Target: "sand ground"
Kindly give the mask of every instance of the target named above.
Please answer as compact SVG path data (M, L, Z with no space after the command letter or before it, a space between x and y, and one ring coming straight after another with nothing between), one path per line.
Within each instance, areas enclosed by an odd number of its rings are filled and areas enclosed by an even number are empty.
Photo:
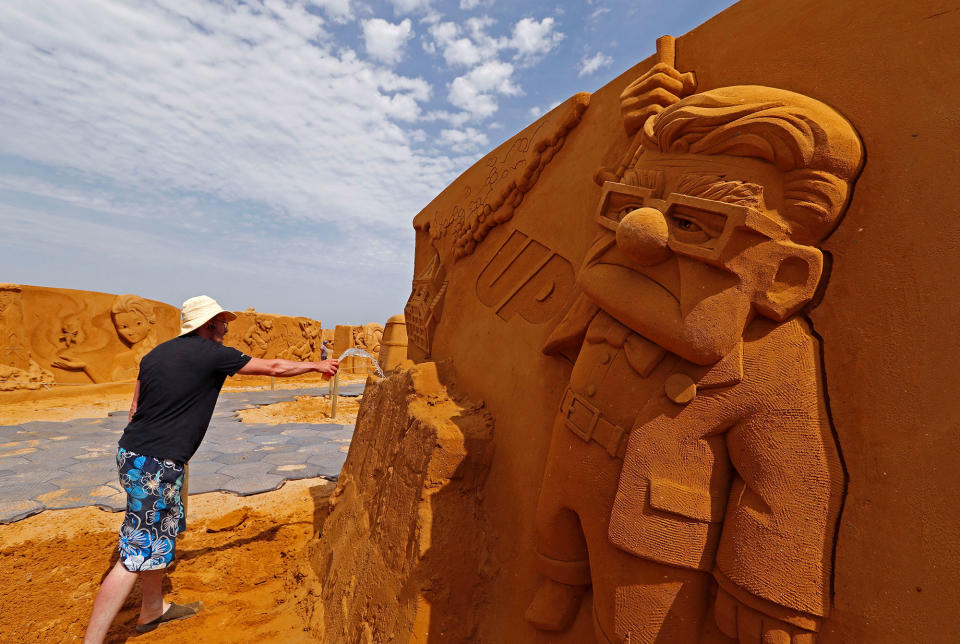
M202 600L207 608L197 617L165 625L150 634L137 634L134 629L139 605L139 587L131 594L108 635L107 642L205 642L217 643L314 642L302 624L309 590L299 583L309 571L300 553L321 526L327 511L326 499L335 486L332 482L317 478L287 482L280 490L245 498L218 492L189 497L187 532L178 540L176 561L165 582L165 598L181 603ZM80 641L100 582L116 561L117 532L123 516L93 507L45 512L10 525L0 525L0 635L0 642L30 641L53 642ZM119 394L92 394L4 404L2 424L12 424L34 420L56 421L99 416L128 407L130 392ZM329 419L329 399L301 396L295 401L266 406L245 412L245 420L255 422L322 422ZM352 422L356 418L357 399L339 398L337 422Z
M102 417L113 411L129 410L133 389L132 385L122 391L75 393L69 390L62 396L10 401L0 397L2 408L0 415L0 425L10 425L33 421L47 421L58 422L81 418L93 418ZM326 382L319 379L308 379L296 378L284 381L277 380L272 387L276 389L295 389L326 386ZM271 385L248 385L232 386L227 384L222 391L269 390ZM340 384L364 382L367 376L341 375ZM276 423L287 422L320 422L315 420L299 420L293 419L283 420L281 415L277 415ZM353 422L350 420L342 421L338 410L338 422ZM261 420L247 422L269 422Z

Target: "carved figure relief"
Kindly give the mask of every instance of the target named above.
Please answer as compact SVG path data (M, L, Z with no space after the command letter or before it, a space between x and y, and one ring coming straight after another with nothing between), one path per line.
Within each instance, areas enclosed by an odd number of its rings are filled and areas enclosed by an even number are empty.
M320 338L321 330L319 324L311 320L305 318L301 318L297 320L302 342L292 345L286 353L285 357L295 360L301 361L320 360Z
M378 359L379 357L382 339L384 331L384 327L375 323L368 323L367 325L354 327L353 333L354 339L354 346L369 353Z
M118 337L129 350L113 356L108 366L104 369L77 356L75 351L83 344L84 335L80 321L76 316L69 316L63 319L58 343L63 349L51 363L52 367L72 371L82 371L95 383L135 380L138 373L140 360L158 344L156 329L157 317L153 305L146 299L130 294L117 296L111 308L111 318Z
M77 315L71 314L61 320L59 333L56 338L56 342L57 346L60 351L70 351L76 346L83 344L86 338L80 319Z
M51 373L43 369L33 360L24 322L21 288L14 284L0 284L0 339L2 350L0 354L0 391L8 391L20 389L37 389L42 386L52 384L54 379Z
M271 339L274 324L272 319L262 316L256 316L254 323L243 337L243 341L248 348L248 353L253 357L262 358L266 355Z
M543 352L577 357L554 426L537 511L537 562L544 581L529 605L526 619L542 630L564 630L571 622L587 587L593 585L593 614L598 642L695 642L707 631L741 641L811 642L830 609L834 537L846 483L828 414L817 341L801 311L814 297L824 271L819 245L840 221L864 157L858 133L829 106L793 92L761 86L726 87L689 95L695 84L665 61L629 86L622 97L627 132L635 138L624 165L598 174L604 188L593 217L598 231L577 275L580 296L546 342Z
M413 290L405 308L405 316L409 341L418 346L429 356L432 344L432 337L441 316L448 282L446 278L446 269L437 253L424 271L413 279Z

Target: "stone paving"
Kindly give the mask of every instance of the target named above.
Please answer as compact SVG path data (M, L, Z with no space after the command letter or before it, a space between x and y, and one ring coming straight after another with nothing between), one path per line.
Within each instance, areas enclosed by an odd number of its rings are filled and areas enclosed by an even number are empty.
M295 423L270 425L240 422L238 410L295 399L298 395L327 395L327 388L288 390L229 392L221 394L204 441L190 462L189 494L219 491L248 495L277 489L286 480L316 477L336 479L343 464L354 429L353 425ZM116 476L116 444L127 422L127 411L117 411L105 418L79 419L66 422L33 422L0 427L0 523L11 523L45 510L91 506L117 511L125 509L126 497ZM361 383L340 386L340 396L359 396L365 386Z

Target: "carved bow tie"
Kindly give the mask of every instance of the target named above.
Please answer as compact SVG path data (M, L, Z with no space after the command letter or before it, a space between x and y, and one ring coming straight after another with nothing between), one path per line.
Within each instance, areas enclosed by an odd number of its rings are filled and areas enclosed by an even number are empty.
M633 369L642 377L647 377L666 355L666 351L658 345L644 338L605 313L601 311L590 325L585 338L588 343L593 344L606 343L615 348L623 348L628 362Z

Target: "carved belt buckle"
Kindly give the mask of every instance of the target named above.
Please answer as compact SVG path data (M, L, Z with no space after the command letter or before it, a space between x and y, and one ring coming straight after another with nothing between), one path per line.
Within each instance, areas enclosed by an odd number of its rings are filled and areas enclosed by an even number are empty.
M589 442L600 416L599 411L572 391L568 389L565 398L562 412L564 418L564 422L568 429L584 441ZM586 428L582 428L575 422L571 416L576 404L582 405L591 416Z

